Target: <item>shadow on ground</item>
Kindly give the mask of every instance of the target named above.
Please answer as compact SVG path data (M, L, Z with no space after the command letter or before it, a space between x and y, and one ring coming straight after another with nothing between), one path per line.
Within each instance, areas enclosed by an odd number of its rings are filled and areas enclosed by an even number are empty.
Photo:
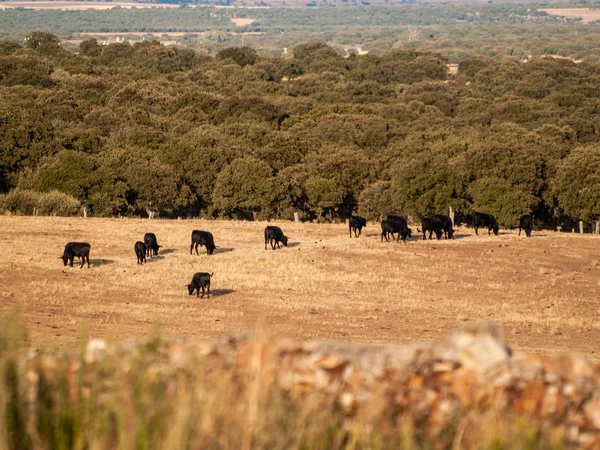
M213 253L214 254L226 253L234 251L234 249L232 248L221 248L219 247L218 249L217 247Z
M211 297L219 297L230 294L236 292L235 290L231 289L213 289L215 290L211 290Z
M89 262L90 262L90 266L97 267L98 267L111 264L114 263L114 260L106 259L90 259Z

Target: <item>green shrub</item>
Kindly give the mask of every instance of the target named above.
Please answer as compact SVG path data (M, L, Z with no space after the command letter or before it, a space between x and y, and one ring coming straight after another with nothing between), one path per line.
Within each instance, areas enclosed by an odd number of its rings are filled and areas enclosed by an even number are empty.
M82 206L78 200L67 194L57 191L42 193L30 190L15 189L6 194L0 196L0 212L4 213L9 212L13 214L22 215L69 216L73 216L77 215Z

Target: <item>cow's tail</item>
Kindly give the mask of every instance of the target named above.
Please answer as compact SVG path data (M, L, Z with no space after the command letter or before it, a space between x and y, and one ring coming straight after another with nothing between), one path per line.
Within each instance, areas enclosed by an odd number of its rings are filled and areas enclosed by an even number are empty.
M210 277L212 278L214 274L214 272L212 273L210 273Z

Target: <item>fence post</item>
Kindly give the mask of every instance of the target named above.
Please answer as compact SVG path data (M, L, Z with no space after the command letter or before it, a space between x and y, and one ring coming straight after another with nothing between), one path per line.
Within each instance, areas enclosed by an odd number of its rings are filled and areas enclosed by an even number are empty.
M579 233L582 234L583 234L584 231L583 230L584 225L583 221L579 221Z
M454 228L454 212L452 207L450 205L449 207L449 216L451 220L452 228Z
M298 212L294 212L294 221L297 223L301 222L300 221Z
M596 221L595 224L595 228L594 232L595 234L599 234L600 232L600 221Z
M87 218L87 207L85 206L83 206L83 214L84 218Z

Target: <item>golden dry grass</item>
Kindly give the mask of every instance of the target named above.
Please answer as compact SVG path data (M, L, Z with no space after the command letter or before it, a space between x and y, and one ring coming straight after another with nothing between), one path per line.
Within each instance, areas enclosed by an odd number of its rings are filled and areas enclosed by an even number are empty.
M583 23L588 23L594 21L600 20L600 9L582 8L549 8L545 9L538 9L551 15L562 16L571 19L576 19L581 18Z
M236 26L244 26L252 24L255 20L254 18L240 18L234 17L230 19Z
M493 320L500 324L510 345L533 353L580 352L595 359L600 339L598 304L600 263L599 236L539 232L529 239L510 231L501 231L501 236L474 236L469 228L460 230L455 241L380 242L378 224L369 224L360 239L349 239L346 224L329 225L278 223L290 238L291 246L275 251L264 251L263 232L266 222L180 220L100 219L0 216L0 314L5 314L14 303L21 303L33 348L55 349L76 344L84 329L92 337L134 338L148 333L156 320L165 334L199 338L214 337L241 330L262 330L274 335L313 339L331 339L375 343L403 343L438 339L466 321ZM64 267L58 258L67 241L90 241L92 268ZM156 232L161 249L161 256L142 266L137 266L133 246L148 231ZM219 248L213 256L189 254L190 235L193 228L211 231ZM211 300L188 296L186 285L196 271L214 272Z

